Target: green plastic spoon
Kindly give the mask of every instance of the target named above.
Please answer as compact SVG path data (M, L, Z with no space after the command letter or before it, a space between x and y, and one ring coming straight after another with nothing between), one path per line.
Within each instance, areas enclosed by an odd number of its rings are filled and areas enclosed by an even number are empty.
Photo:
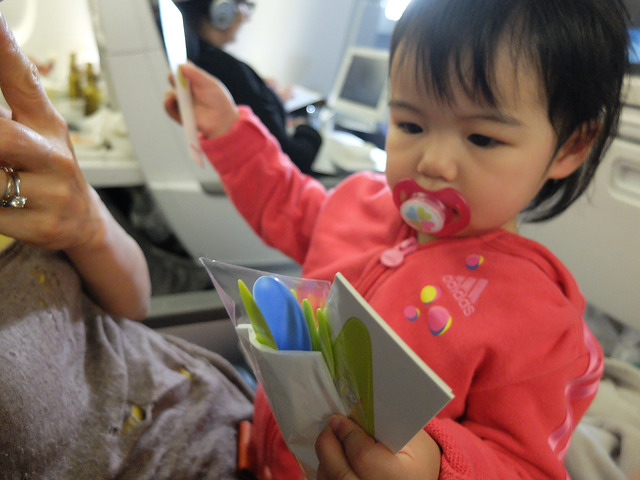
M318 325L318 333L320 350L330 373L332 378L335 379L335 362L331 339L331 332L327 316L325 312L322 308L318 308L316 314Z
M317 351L321 351L319 336L318 332L318 328L316 324L316 319L313 310L312 306L309 300L305 298L302 301L302 309L306 320L310 335L312 347L312 350Z
M250 291L244 282L239 278L238 284L240 295L256 336L256 339L262 344L277 350L278 348L269 327L256 303L255 302Z

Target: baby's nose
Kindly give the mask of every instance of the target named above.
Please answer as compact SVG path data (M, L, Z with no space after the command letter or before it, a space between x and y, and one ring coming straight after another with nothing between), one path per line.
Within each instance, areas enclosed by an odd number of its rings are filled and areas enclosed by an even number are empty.
M434 140L425 146L418 166L418 170L420 174L433 178L438 178L448 182L452 181L456 178L458 171L458 164L457 159L458 155L455 148L447 142Z

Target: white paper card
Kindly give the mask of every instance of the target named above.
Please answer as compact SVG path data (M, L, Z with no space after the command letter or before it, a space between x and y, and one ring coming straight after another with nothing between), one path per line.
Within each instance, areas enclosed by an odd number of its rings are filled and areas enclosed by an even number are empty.
M171 71L174 73L176 91L178 99L178 106L190 156L200 167L204 167L204 155L201 149L195 119L189 83L179 70L179 66L187 62L187 54L185 34L182 14L171 0L158 0L159 8L165 47Z
M315 451L315 441L333 413L347 415L392 451L397 452L453 398L452 390L399 337L339 272L332 283L268 273L201 258L234 325L242 347L257 378L261 383L285 441L309 477L313 478L318 461ZM331 374L321 351L276 350L258 342L238 290L238 279L242 280L249 288L263 275L276 277L294 291L298 300L313 298L315 303L327 312L334 370Z

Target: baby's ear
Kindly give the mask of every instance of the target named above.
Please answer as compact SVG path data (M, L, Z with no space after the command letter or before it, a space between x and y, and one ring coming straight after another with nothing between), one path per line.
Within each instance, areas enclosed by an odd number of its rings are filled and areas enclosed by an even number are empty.
M596 126L586 124L576 130L562 146L556 154L554 159L549 168L548 174L549 178L558 179L566 178L582 165L588 156L592 146L600 131L600 126Z

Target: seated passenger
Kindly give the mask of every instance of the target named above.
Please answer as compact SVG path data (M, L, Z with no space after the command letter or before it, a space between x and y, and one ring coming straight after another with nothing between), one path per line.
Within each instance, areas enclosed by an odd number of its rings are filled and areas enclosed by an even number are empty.
M176 3L182 11L187 28L188 56L191 61L219 79L228 89L236 104L249 106L262 122L277 139L282 149L304 173L309 173L313 162L321 144L321 135L314 129L305 123L298 124L292 136L287 130L287 113L284 108L282 100L269 84L264 80L249 66L223 50L225 46L234 41L238 30L249 17L253 4L242 0L188 0Z

